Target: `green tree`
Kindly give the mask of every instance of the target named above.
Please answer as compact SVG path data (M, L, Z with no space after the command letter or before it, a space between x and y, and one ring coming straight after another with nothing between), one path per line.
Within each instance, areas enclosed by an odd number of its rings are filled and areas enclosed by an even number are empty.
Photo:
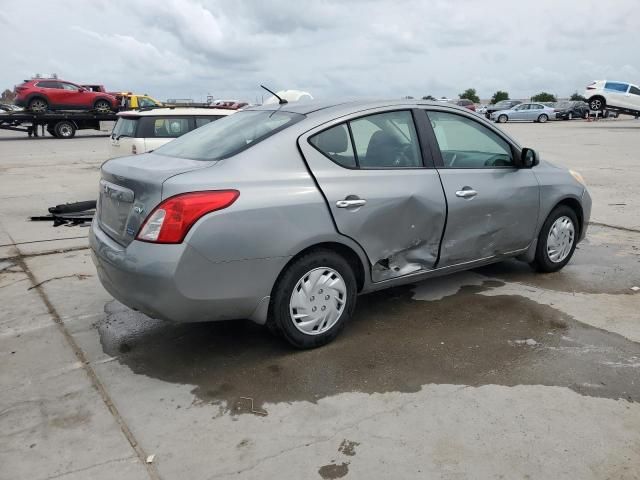
M467 88L463 93L459 94L459 98L462 99L467 99L473 102L474 103L480 103L480 99L476 93L476 89L472 88Z
M547 92L541 92L531 97L531 101L540 102L556 102L557 100L555 96L554 95Z
M422 97L422 100L434 101L437 99L431 95L427 95Z
M503 100L509 100L509 96L508 92L499 90L494 93L491 99L491 104L495 104Z
M0 96L0 101L4 103L11 103L15 100L15 96L14 92L8 89L5 89Z
M585 102L588 100L577 92L575 92L571 95L570 100L573 101L581 101Z

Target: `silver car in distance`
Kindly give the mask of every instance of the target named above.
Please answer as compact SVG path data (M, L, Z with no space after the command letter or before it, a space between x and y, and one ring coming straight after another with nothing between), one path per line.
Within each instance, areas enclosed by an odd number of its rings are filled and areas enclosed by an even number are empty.
M244 110L187 134L147 154L108 160L102 167L97 212L90 231L90 244L100 280L106 289L121 302L152 317L179 322L249 319L272 328L297 348L313 348L333 340L355 311L356 295L518 257L541 272L559 271L571 258L577 243L585 237L592 203L581 175L540 160L534 150L522 147L488 121L463 108L444 103L401 101L271 105Z

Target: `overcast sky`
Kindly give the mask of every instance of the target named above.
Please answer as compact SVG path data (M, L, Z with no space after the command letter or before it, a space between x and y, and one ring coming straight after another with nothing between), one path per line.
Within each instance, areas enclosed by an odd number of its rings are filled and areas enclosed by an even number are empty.
M170 98L239 98L253 101L261 97L260 82L276 89L305 89L317 98L377 97L392 98L427 95L455 97L470 86L476 88L481 98L488 98L498 89L508 90L512 98L524 98L543 90L565 97L596 79L620 79L640 84L640 0L454 0L393 1L337 0L318 1L290 0L32 0L28 1L0 0L0 88L10 88L35 73L56 72L61 78L79 83L102 83L110 90L133 90L163 99Z

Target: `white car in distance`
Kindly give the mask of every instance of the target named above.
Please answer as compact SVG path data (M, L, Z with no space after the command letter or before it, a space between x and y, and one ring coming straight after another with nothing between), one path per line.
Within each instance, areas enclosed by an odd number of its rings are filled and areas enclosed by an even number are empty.
M113 158L144 153L155 149L184 134L218 119L236 112L235 109L187 107L183 108L158 108L139 111L135 110L120 112L110 138L110 158Z

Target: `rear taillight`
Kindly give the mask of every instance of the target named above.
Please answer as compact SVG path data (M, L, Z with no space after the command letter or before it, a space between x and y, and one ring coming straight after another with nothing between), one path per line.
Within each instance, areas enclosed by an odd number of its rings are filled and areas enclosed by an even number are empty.
M135 144L133 144L131 148L131 153L132 155L136 155L137 153L137 148Z
M156 243L181 243L192 226L203 216L209 213L229 207L239 197L240 192L236 190L219 190L187 193L168 198L162 202L152 211L143 224L136 238L141 241Z

